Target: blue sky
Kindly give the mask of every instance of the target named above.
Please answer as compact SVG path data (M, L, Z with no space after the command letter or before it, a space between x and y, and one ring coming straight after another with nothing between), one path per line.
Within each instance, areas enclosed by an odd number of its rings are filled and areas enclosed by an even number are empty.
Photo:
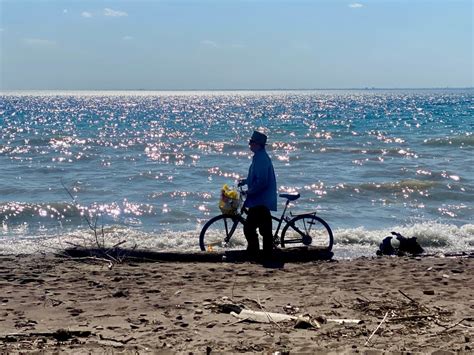
M121 0L0 0L0 88L4 90L20 89L119 90L139 89L158 90L223 89L361 88L368 87L401 88L440 87L473 87L473 0L376 0L368 1L312 0L240 0Z

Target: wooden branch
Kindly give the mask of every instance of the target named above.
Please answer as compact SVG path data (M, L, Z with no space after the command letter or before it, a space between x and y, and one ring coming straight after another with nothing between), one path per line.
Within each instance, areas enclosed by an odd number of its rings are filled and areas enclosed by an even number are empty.
M226 256L227 262L231 263L236 262L245 262L250 260L246 250L231 250L216 252L188 251L184 252L174 251L157 251L123 248L117 247L109 252L118 260L120 255L125 255L119 259L131 259L139 261L162 261L185 262L212 262L223 263L223 256ZM309 260L327 260L331 258L333 254L321 253L319 249L307 248L305 251L298 247L295 247L284 250L280 250L280 260L283 262L305 262ZM78 257L96 255L102 257L107 257L104 253L104 249L91 247L89 248L72 248L64 250L67 254Z
M99 334L99 337L101 340L112 341L120 343L126 344L132 340L135 340L135 338L131 336L122 340L117 339L113 338L105 337L101 334Z
M431 311L429 312L433 311L431 310L427 307L421 304L417 301L406 294L403 291L399 290L398 290L402 295L408 299L413 303L417 305L421 308L427 311Z
M331 322L341 324L341 325L346 324L361 324L365 321L358 319L331 319L330 318L326 319L327 322Z
M418 304L418 302L404 293L403 291L399 290L398 290L401 294L412 302Z
M459 325L464 321L468 319L466 318L464 318L462 319L453 325L445 328L445 329L438 333L439 334L443 333Z
M415 315L402 317L392 318L391 317L390 321L398 321L413 320L427 318L433 317L434 319L435 315L433 314L429 314L427 315Z
M125 241L127 240L123 240L119 242L112 246L110 249L112 249L116 248L121 245L127 242Z
M364 345L365 347L368 344L371 339L375 334L380 327L384 322L387 317L389 312L387 311L384 317L377 327L372 333L367 340Z

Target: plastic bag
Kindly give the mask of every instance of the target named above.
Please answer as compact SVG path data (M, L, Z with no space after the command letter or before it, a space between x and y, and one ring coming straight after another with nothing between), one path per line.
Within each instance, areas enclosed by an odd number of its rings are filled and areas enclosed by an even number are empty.
M231 189L227 184L224 184L221 190L221 197L219 203L219 207L222 213L226 214L230 214L232 215L237 214L241 203L240 193L236 190Z

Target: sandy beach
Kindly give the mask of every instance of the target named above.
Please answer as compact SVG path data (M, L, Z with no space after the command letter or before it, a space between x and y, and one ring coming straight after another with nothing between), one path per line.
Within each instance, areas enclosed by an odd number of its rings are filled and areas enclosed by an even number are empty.
M0 352L58 351L68 353L146 353L161 352L194 353L315 353L377 353L385 351L401 353L433 353L438 350L471 353L474 347L474 258L408 257L363 258L350 261L328 261L284 264L283 268L273 269L250 263L227 263L127 262L110 266L105 262L89 260L75 260L53 256L4 256L0 257ZM258 323L238 318L229 311L240 309L295 315L307 315L312 322L305 329L295 328L295 321ZM337 319L358 320L340 324Z

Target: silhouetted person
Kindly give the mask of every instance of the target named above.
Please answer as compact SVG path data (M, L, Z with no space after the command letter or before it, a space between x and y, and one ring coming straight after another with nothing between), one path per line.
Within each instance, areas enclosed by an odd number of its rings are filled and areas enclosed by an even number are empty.
M247 177L239 182L239 186L248 185L247 196L244 206L248 208L247 222L244 226L244 233L248 243L247 250L251 257L256 257L259 251L259 243L257 229L263 238L263 256L266 261L271 261L273 247L272 224L272 219L270 211L277 211L276 179L272 162L265 149L267 136L257 131L254 131L249 141L250 150L254 153Z

